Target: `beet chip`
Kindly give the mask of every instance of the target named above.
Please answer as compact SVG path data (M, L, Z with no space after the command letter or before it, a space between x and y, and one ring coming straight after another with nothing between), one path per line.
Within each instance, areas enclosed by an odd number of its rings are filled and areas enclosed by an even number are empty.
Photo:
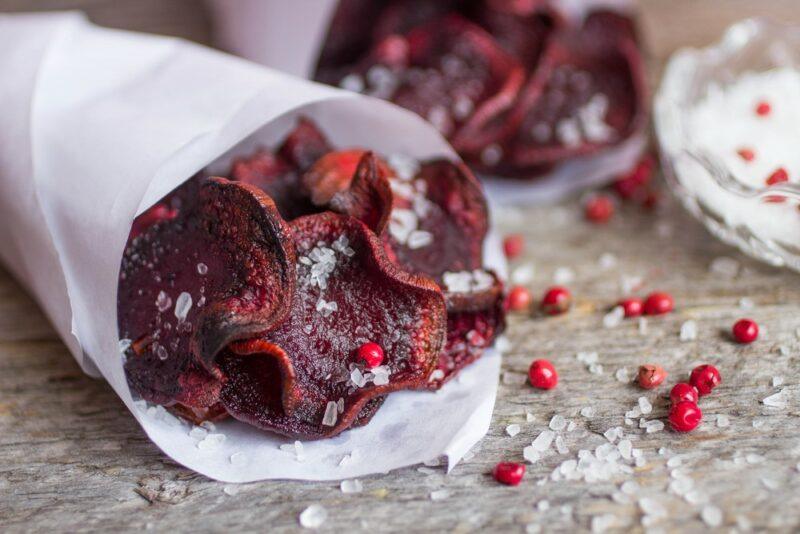
M220 355L219 364L226 378L220 398L231 415L255 426L289 436L314 439L333 436L350 427L357 419L363 424L377 408L369 402L394 390L425 387L443 347L446 320L444 299L438 287L427 278L406 273L389 262L378 239L363 223L352 217L327 212L300 218L291 223L297 257L297 287L288 317L278 326L258 339L235 343ZM382 347L386 358L379 367L369 368L357 356L359 347L370 341Z
M121 266L118 301L119 337L130 339L125 368L131 386L145 399L167 405L177 402L201 411L214 406L219 395L221 374L214 361L218 352L232 341L254 336L271 328L287 315L295 284L295 255L290 243L290 230L280 217L272 200L256 188L219 179L210 179L201 186L194 205L187 205L176 218L151 225L129 242Z
M594 15L588 18L583 28L559 33L547 48L537 69L521 96L513 115L512 123L519 124L517 134L509 144L506 164L517 169L545 169L570 158L589 154L606 147L618 144L643 127L645 103L645 88L638 49L630 33L631 28L618 19L610 19L607 24L602 23L602 16Z

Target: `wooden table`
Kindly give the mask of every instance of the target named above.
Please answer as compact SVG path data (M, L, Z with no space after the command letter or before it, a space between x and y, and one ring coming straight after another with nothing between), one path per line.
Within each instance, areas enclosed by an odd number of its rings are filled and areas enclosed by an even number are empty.
M582 221L577 200L559 206L508 212L498 222L502 232L524 232L529 246L523 262L535 265L536 275L530 287L539 295L561 266L574 270L575 307L567 316L551 319L512 317L508 333L512 347L503 364L504 374L491 428L474 456L446 476L441 469L408 468L387 475L364 478L362 494L342 494L337 483L266 482L235 486L214 482L176 465L151 444L106 383L85 377L32 301L3 270L0 274L0 523L3 531L155 530L227 530L288 531L298 529L298 514L312 503L322 503L330 513L324 531L526 531L546 530L585 531L599 515L619 529L643 530L640 497L651 497L663 505L667 516L651 527L667 531L707 531L699 515L708 502L721 511L723 529L796 531L800 526L800 434L798 430L800 292L799 275L764 266L719 243L673 202L656 215L628 206L608 227L596 228ZM671 372L670 382L685 375L698 362L714 362L721 370L725 383L703 401L704 424L688 436L665 431L650 434L623 424L623 414L634 406L643 391L614 378L620 367L634 373L639 363L656 362ZM800 21L796 0L651 0L643 2L644 27L655 79L665 58L679 43L704 44L714 40L728 23L748 15L769 13L782 20ZM83 7L99 23L208 40L209 22L199 3L188 0L0 0L0 11ZM620 424L646 460L634 473L605 482L548 481L551 471L582 448L593 449L604 442L603 431ZM620 294L620 278L641 275L644 291L662 287L676 296L677 312L651 321L643 335L634 321L609 330L600 326L606 309ZM577 429L565 434L568 455L551 454L530 468L523 484L515 489L496 484L488 474L498 460L522 460L522 451L556 413L576 421ZM549 357L558 366L563 380L556 390L544 395L520 383L532 358ZM732 344L726 331L739 316L752 315L769 333L748 348ZM777 391L772 377L782 377L790 402L786 409L767 408L759 401ZM740 264L739 274L729 278L709 269L714 260L726 255ZM692 504L667 489L676 478L693 480ZM604 373L591 374L575 354L597 350ZM680 326L689 319L698 323L697 341L679 341ZM646 397L653 401L655 418L666 415L665 388ZM640 486L632 496L620 491L620 485L632 479ZM518 422L523 430L513 438L506 435L505 427ZM740 309L740 298L752 299L757 305L751 312ZM451 496L434 502L430 492L446 488ZM578 412L587 405L595 406L596 416L585 419ZM717 426L717 415L728 416L729 426ZM535 422L526 422L525 412L535 413Z

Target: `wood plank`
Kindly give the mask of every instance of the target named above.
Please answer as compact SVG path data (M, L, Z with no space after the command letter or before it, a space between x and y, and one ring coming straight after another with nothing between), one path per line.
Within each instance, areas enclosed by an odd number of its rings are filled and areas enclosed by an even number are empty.
M503 365L505 374L489 434L473 457L446 476L440 467L430 475L413 468L363 479L364 493L345 496L335 483L264 482L233 487L205 479L174 464L151 444L107 384L84 376L34 304L4 270L0 272L0 493L0 523L5 531L150 530L296 530L298 514L311 503L323 503L330 515L322 531L525 531L525 524L536 523L549 531L589 530L593 516L614 514L618 528L641 530L641 512L635 500L616 502L623 481L636 480L640 493L660 500L670 516L655 526L676 531L703 532L707 529L698 516L704 505L693 505L667 491L676 471L658 451L663 447L683 456L681 471L693 480L697 492L722 510L726 530L744 519L756 530L796 531L800 526L800 442L797 438L800 340L800 287L798 275L764 266L719 243L672 201L656 215L629 206L607 227L597 228L582 222L577 199L558 206L506 212L498 222L502 232L523 232L530 246L521 263L533 263L537 272L531 287L538 296L551 283L556 270L565 266L575 271L573 311L561 318L512 317L508 333L512 348ZM656 362L668 369L672 383L701 361L718 364L725 383L701 403L706 415L703 427L686 437L665 431L650 434L624 425L623 414L635 405L642 391L615 379L616 370L626 367L632 375L639 363ZM728 22L752 13L770 13L783 20L800 20L794 0L646 0L642 2L644 26L656 73L666 56L680 44L705 44L715 39ZM0 11L83 7L99 23L207 40L209 24L199 3L182 0L0 0ZM603 431L620 424L647 461L631 475L595 483L546 480L562 461L605 442ZM603 314L619 295L621 276L642 276L645 291L660 288L673 292L679 306L673 315L651 320L644 336L633 321L611 330L601 328ZM529 469L522 487L499 487L488 474L498 460L522 460L522 451L556 413L576 421L577 429L564 435L569 455L550 454ZM561 385L545 395L521 384L530 361L538 356L552 359L562 375ZM750 348L734 345L725 335L734 319L751 314L769 333ZM783 376L792 401L786 410L768 408L758 402L774 391L772 377ZM741 263L740 275L728 279L708 270L713 259L726 255ZM598 351L603 374L592 374L574 356L580 351ZM698 341L680 342L678 335L681 325L692 318L699 326ZM668 408L662 391L646 395L654 404L653 417L663 418ZM598 259L611 252L618 266L602 269ZM432 502L430 492L445 489L452 493L446 500ZM744 312L738 304L745 297L757 302L755 310ZM523 430L513 438L504 433L509 423L519 423ZM578 415L581 408L592 405L598 414L589 419ZM730 427L716 427L716 414L729 416ZM536 415L533 424L525 421L526 410Z

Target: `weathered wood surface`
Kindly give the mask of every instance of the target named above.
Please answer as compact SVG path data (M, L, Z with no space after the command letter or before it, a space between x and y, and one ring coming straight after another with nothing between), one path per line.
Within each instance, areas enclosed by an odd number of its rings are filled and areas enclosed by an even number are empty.
M569 315L553 319L512 317L508 334L513 348L503 363L510 383L502 383L491 429L474 457L446 476L440 468L430 475L413 468L363 479L364 493L344 495L336 483L265 482L233 487L214 482L174 464L151 444L107 384L84 376L34 304L6 272L0 270L0 527L5 531L155 530L239 530L284 531L298 529L298 514L311 503L323 503L330 515L322 531L525 531L527 524L541 525L543 530L572 531L589 529L594 515L614 514L617 528L642 530L642 514L634 498L628 504L611 498L624 480L635 480L642 487L638 494L656 497L668 510L668 517L652 526L666 531L707 531L699 516L703 505L693 505L667 491L672 476L659 447L685 456L680 471L692 478L699 495L722 510L724 530L800 530L800 435L798 431L800 276L761 265L720 244L673 202L656 216L630 207L602 230L583 223L575 199L561 206L514 212L499 221L502 232L522 231L530 244L524 261L535 265L536 274L531 286L539 295L559 266L574 269L577 304ZM725 383L701 402L706 418L701 428L686 437L666 431L650 434L625 426L634 446L643 450L647 463L630 475L599 483L542 481L564 460L604 442L603 431L623 423L623 415L643 392L615 380L614 373L623 366L633 374L640 363L657 362L671 372L670 383L702 360L720 366ZM800 20L796 1L722 0L651 0L643 3L646 35L652 51L654 74L677 43L703 44L714 39L728 22L752 14L774 13L776 18ZM209 24L199 5L187 0L89 0L59 1L0 0L0 9L85 7L98 22L205 39ZM622 275L642 275L645 291L661 287L674 293L679 309L668 317L651 320L644 336L632 321L610 330L600 326L605 309L619 296ZM488 474L498 460L522 460L522 451L556 413L576 421L577 429L565 435L569 455L551 454L530 468L520 488L499 487ZM544 395L518 383L534 357L550 357L563 377L557 390ZM733 345L726 334L735 318L750 314L769 331L766 337L748 348ZM772 386L773 376L782 376L791 401L787 409L767 408L758 401L778 390ZM711 272L708 265L722 255L741 262L740 274L730 279ZM591 374L574 356L581 351L598 351L604 374ZM696 320L700 332L697 341L681 342L678 335L682 322ZM664 417L667 404L658 394L647 394L655 406L653 416ZM605 253L616 255L618 266L602 269L597 261ZM594 405L598 414L589 420L577 414L586 405ZM509 423L519 423L523 430L512 439L504 433ZM744 296L756 302L755 310L744 312L738 306ZM450 497L434 503L431 491L449 489ZM720 428L715 423L716 414L728 415L731 426ZM534 423L525 422L526 410L536 415Z

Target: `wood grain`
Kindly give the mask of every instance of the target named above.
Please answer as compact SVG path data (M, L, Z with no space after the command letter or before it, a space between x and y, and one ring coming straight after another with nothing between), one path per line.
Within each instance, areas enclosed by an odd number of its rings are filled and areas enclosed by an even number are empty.
M582 222L577 199L560 206L503 212L501 232L524 232L529 248L521 263L534 264L536 272L531 288L540 295L560 266L574 269L576 305L568 315L556 318L512 317L508 334L512 347L503 364L506 379L502 384L491 428L474 456L447 475L438 467L430 474L413 468L363 479L363 494L343 495L336 483L269 482L232 486L216 483L174 464L151 444L106 383L84 376L37 308L5 271L0 271L0 525L5 532L110 530L197 531L249 530L284 532L298 529L298 514L311 503L322 503L330 514L322 531L524 532L529 523L548 531L576 532L589 529L594 516L613 513L618 530L643 531L637 501L619 502L611 498L624 480L636 480L640 495L656 497L668 509L669 517L653 526L666 531L704 532L710 529L698 517L703 505L693 505L667 491L671 478L661 447L685 456L680 470L693 479L697 491L722 510L725 531L748 522L754 530L797 531L800 527L800 440L798 433L800 290L798 275L762 265L719 243L672 201L657 215L629 206L607 227L597 228ZM659 363L670 372L670 383L685 376L697 362L715 363L724 375L723 385L701 403L706 416L702 428L686 436L664 431L652 434L623 424L623 415L643 392L613 378L619 367L633 372L645 362ZM714 40L727 23L752 13L770 13L781 19L800 19L795 1L721 0L650 0L642 2L645 33L656 73L667 56L678 44L704 44ZM111 25L207 40L209 24L200 3L183 0L0 0L0 11L81 7L96 21ZM634 474L599 483L545 481L561 461L606 442L601 433L620 424L647 460ZM644 336L633 321L612 329L601 328L602 316L619 296L622 275L643 277L642 293L659 287L673 293L678 303L675 314L651 320ZM522 460L522 451L556 413L575 420L577 429L565 434L569 455L551 454L530 468L520 488L496 485L488 473L498 460ZM562 378L558 389L544 395L520 383L531 359L548 356L557 366ZM726 334L734 320L747 313L768 330L765 338L746 348L733 344ZM782 376L792 401L787 409L767 408L758 401L775 392L772 377ZM741 263L740 275L728 279L708 270L713 259L727 255ZM580 351L598 351L604 374L591 374L574 356ZM681 342L678 335L682 322L695 319L700 330L697 341ZM646 396L653 401L655 418L666 415L665 388ZM617 257L618 266L602 269L598 259L607 252ZM594 405L597 415L590 419L577 415L582 406ZM504 431L509 423L519 423L523 430L512 439ZM756 302L755 310L744 312L738 305L744 296ZM714 423L716 414L728 415L731 426L720 428ZM450 497L433 502L431 491L449 489ZM526 422L525 412L535 413L535 422Z

